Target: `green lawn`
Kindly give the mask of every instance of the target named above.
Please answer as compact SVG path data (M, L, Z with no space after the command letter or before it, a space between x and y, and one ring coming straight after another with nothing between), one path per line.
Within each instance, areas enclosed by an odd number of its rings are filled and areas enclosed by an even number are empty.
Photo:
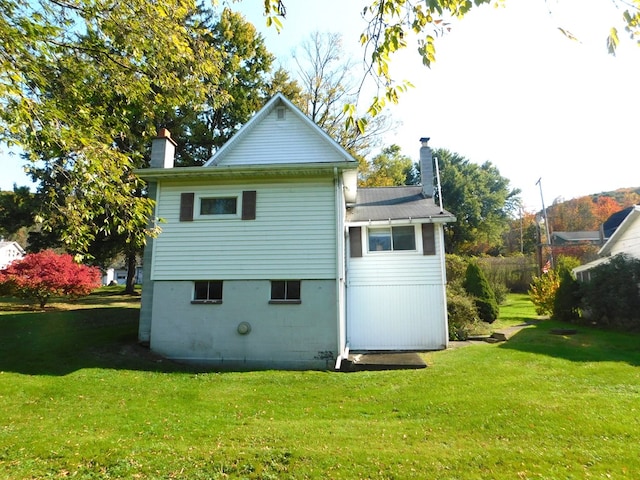
M0 313L0 478L22 479L49 478L215 479L222 478L271 479L281 478L392 479L529 479L640 478L640 336L606 332L580 327L577 335L563 336L549 333L562 325L546 319L526 328L505 343L476 345L424 355L430 367L422 370L345 373L268 371L235 373L197 372L155 357L135 345L138 299L106 290L74 305L58 304L46 312L21 311L13 304L0 302L8 310ZM506 325L538 318L524 296L511 296L498 321Z

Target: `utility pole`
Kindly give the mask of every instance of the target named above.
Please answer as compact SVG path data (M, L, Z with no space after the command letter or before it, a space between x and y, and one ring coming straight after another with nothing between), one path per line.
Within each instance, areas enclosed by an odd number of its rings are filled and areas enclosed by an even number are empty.
M539 186L542 206L542 210L545 224L546 242L545 245L549 247L549 260L552 269L554 266L553 252L552 250L548 219L543 197L541 182L541 176L535 184Z

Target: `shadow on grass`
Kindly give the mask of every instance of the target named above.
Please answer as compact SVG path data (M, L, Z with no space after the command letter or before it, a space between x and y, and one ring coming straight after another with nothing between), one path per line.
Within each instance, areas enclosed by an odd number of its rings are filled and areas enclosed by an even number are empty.
M25 311L0 315L0 371L12 372L33 375L65 375L83 368L101 368L139 370L161 372L194 371L191 368L154 355L146 348L137 343L139 307L81 308L74 310Z
M607 331L588 326L567 324L546 319L520 331L499 347L500 348L539 354L576 362L624 362L634 366L640 366L640 334ZM554 331L568 330L570 329L577 330L576 334L553 334Z

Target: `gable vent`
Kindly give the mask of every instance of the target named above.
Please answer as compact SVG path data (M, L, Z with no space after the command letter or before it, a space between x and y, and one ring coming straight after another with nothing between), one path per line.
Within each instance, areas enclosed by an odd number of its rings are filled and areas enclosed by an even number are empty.
M285 118L285 108L283 107L278 107L276 110L277 120L284 120Z

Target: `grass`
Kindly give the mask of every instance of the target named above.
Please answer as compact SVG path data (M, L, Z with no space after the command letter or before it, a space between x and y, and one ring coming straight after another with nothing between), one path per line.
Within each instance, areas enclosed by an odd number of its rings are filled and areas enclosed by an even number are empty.
M0 313L0 478L272 479L280 478L391 479L563 479L640 477L640 337L579 327L577 335L562 336L549 333L563 324L546 320L527 327L504 344L484 344L425 354L429 367L423 370L348 373L263 371L238 373L202 372L160 360L136 345L137 299L105 290L75 304L42 312L17 311L14 304L0 303L11 310ZM506 326L537 318L525 298L514 296L503 308L499 321Z

